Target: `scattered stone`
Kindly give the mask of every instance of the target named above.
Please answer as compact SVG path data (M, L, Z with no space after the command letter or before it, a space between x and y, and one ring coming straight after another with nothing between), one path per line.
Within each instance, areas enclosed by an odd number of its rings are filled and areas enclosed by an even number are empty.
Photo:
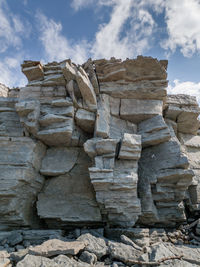
M127 245L129 245L133 247L133 248L138 250L141 251L142 251L142 248L136 244L129 238L124 235L120 235L122 236L120 237L122 242Z
M26 249L21 249L16 252L14 252L10 253L10 259L14 262L16 263L22 260L23 260L23 259L28 253L28 248Z
M52 239L47 241L46 241L41 245L36 246L34 247L30 247L29 250L29 254L35 255L38 256L42 256L49 257L62 254L73 255L75 255L79 253L79 251L83 250L85 248L86 244L83 242L73 241L75 242L66 242L56 239Z
M0 267L8 267L12 265L8 265L11 263L9 259L7 258L0 258Z
M91 265L95 264L97 261L97 256L93 253L91 253L87 251L83 251L80 256L79 259L82 261L87 263Z
M23 241L23 237L21 233L16 231L13 231L9 237L8 235L7 241L9 245L14 246L22 242Z
M30 255L26 255L24 259L21 261L17 263L16 267L42 267L40 266L45 267L59 267L59 265L53 260L51 260L47 258L39 256Z
M164 258L173 257L176 255L170 251L171 250L167 248L164 243L156 243L151 246L151 251L149 256L149 260L152 261L159 261Z
M64 255L59 255L58 257L54 258L54 262L55 262L59 265L57 266L64 267L89 267L92 266L88 264L83 262L79 262L75 260L72 258L70 258Z
M131 246L116 242L108 241L108 246L110 255L112 259L115 259L121 261L126 264L131 260L137 260L138 258L142 253L138 250L137 250Z
M85 250L96 255L98 260L100 260L103 256L107 255L108 251L108 249L104 238L95 237L88 233L89 234L84 234L80 236L77 240L85 243L87 242L88 243L86 247L85 246Z

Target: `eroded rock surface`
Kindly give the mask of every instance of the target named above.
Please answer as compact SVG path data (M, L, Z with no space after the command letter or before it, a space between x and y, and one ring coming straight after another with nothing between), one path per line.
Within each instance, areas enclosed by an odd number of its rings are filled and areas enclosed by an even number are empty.
M70 148L51 148L51 152L47 150L47 153L43 160L41 172L46 174L48 176L54 176L49 178L46 182L44 188L38 196L37 208L38 210L38 215L42 218L46 220L49 226L57 228L61 226L80 224L99 224L101 221L101 216L99 208L96 201L94 191L90 182L88 168L91 163L89 158L82 148ZM58 154L61 160L54 161L50 158L53 152ZM66 160L67 164L63 164Z
M29 81L25 87L10 89L0 84L0 170L0 228L31 227L37 221L45 227L62 228L80 226L118 227L130 229L134 226L144 226L174 227L195 218L200 212L199 137L199 119L200 109L195 98L187 95L167 95L167 61L139 56L135 59L128 59L124 61L115 58L95 60L90 59L81 66L74 63L69 59L63 61L44 64L38 61L25 61L22 65L22 71ZM95 256L85 255L87 259L95 262Z

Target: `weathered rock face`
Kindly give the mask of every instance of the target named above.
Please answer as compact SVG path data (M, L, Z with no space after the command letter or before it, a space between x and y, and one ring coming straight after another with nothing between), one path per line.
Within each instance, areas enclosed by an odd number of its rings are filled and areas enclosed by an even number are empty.
M22 125L20 123L19 118L15 110L15 100L7 98L0 98L1 107L0 118L1 118L0 144L1 149L0 152L0 208L0 229L22 226L33 226L37 222L34 218L36 215L33 207L38 193L41 189L45 178L39 174L40 165L46 149L44 145L41 142L33 140L29 137L25 137Z
M90 139L84 144L84 148L87 153L91 155L90 147L92 144L95 156L94 158L95 166L89 169L91 181L94 187L96 194L96 198L105 221L112 225L120 225L124 227L129 226L133 226L137 220L140 213L141 213L140 202L137 195L137 183L138 179L137 170L137 160L139 159L141 151L141 136L139 135L126 133L123 137L122 142L120 147L120 139Z
M199 216L200 210L200 172L199 167L200 161L199 163L200 149L200 136L196 136L189 134L184 134L180 133L179 136L180 141L185 152L188 158L190 168L193 170L194 174L192 182L188 189L188 193L189 197L187 201L188 206L191 213L197 216Z
M8 87L7 87L4 85L0 83L0 97L7 97L8 95L8 91L9 91Z
M117 98L134 99L147 99L162 100L168 94L166 93L167 81L166 82L167 75L166 71L167 65L167 61L159 61L150 57L146 57L138 56L136 60L131 60L127 59L126 61L117 60L113 58L109 61L104 59L100 60L94 61L96 68L97 75L100 85L100 92L105 93Z
M192 181L193 171L187 169L188 165L188 160L180 150L180 146L178 140L174 140L175 138L162 144L147 148L144 149L139 164L139 195L141 199L142 207L142 215L140 219L141 223L149 225L155 225L156 223L168 226L171 224L172 226L178 222L186 221L183 202L186 192Z
M0 141L1 145L0 158L0 228L11 227L32 226L34 221L31 216L35 212L49 227L62 228L77 226L103 225L126 228L136 225L172 227L186 221L188 215L185 209L189 209L191 215L196 216L200 211L200 163L198 159L200 151L198 131L200 110L195 98L185 95L167 95L167 61L140 56L136 59L123 61L116 59L89 60L81 66L66 60L59 63L54 62L43 65L37 61L25 61L22 65L22 70L28 80L27 87L10 89L0 85L0 109ZM82 254L82 257L90 258L95 262L95 256ZM111 250L115 248L114 243L109 245Z
M167 98L165 110L165 118L175 121L177 124L177 130L182 133L191 134L196 135L199 128L199 122L197 118L198 118L200 111L200 109L197 102L195 97L183 95L169 95Z
M62 226L66 226L86 224L90 225L95 224L99 225L102 221L100 211L97 204L93 188L89 178L88 168L91 164L90 160L82 148L59 148L51 148L47 150L47 155L43 158L41 173L49 177L48 178L42 191L38 196L38 200L37 204L38 214L41 218L45 219L49 226L55 228ZM53 160L57 154L57 161Z

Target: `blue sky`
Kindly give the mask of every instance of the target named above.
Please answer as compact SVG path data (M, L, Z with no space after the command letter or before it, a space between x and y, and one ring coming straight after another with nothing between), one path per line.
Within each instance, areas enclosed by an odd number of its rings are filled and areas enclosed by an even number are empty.
M59 61L70 57L75 63L81 64L89 58L109 58L113 56L124 59L129 58L134 58L138 55L150 56L169 60L168 71L169 86L168 90L172 93L185 93L196 95L200 102L200 0L57 0L0 0L0 82L10 86L22 86L26 83L26 79L21 72L20 65L24 59L39 60L44 62Z

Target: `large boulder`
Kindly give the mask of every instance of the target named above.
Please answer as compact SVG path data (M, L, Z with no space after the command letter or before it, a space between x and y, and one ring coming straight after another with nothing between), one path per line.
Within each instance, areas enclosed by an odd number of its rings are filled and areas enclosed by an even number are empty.
M59 166L62 166L62 171L66 173L58 176L46 180L45 185L42 191L38 196L37 208L39 216L44 219L45 219L49 226L58 228L69 225L78 225L97 224L101 223L101 215L95 199L94 191L89 178L88 168L91 163L89 158L81 148L59 148L54 150L56 155L62 158L62 153L66 160L72 163L66 166L58 159L49 166L50 160L48 163L49 152L47 152L47 158L44 158L42 172L46 172L44 168L48 168L47 171L48 174L55 174L54 170L58 170ZM73 159L71 155L75 155Z

